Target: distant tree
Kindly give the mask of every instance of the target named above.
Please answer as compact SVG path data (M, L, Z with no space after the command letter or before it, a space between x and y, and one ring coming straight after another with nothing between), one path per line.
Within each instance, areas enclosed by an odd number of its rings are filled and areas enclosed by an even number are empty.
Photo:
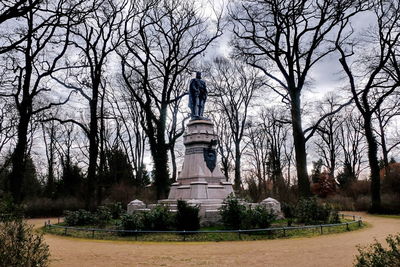
M343 122L340 112L327 117L321 122L317 128L316 133L316 141L313 143L316 145L317 149L318 156L323 160L323 164L327 169L329 174L334 178L338 160L341 152L340 139L340 133L341 125ZM320 116L323 116L325 114L334 112L338 105L339 105L336 100L339 96L332 94L330 94L323 100L320 106Z
M215 59L213 63L212 68L209 86L213 93L217 95L214 100L219 112L222 112L227 120L234 148L233 156L234 164L234 185L236 190L240 189L242 184L241 177L241 156L245 147L242 142L244 137L248 120L248 114L254 100L257 95L257 92L261 90L263 82L259 75L258 71L247 66L239 61L231 60L220 57Z
M345 111L343 115L343 121L340 125L340 133L338 139L340 144L343 157L340 161L342 165L343 169L340 173L343 173L352 180L357 180L362 170L365 169L365 159L364 155L367 148L363 132L362 117L358 114L354 108Z

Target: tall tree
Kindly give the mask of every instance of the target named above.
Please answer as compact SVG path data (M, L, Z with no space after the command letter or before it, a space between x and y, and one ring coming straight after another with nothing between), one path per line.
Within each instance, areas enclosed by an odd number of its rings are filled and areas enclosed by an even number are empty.
M185 95L186 87L180 86L177 81L182 80L178 77L185 76L189 67L193 67L195 61L210 45L214 40L222 34L221 30L220 17L217 17L217 22L212 30L210 23L202 16L200 11L192 1L175 0L169 1L153 0L151 1L137 1L130 4L124 27L124 37L125 45L119 52L121 58L122 76L134 100L138 102L144 113L143 127L147 135L154 164L153 168L154 180L158 199L167 197L169 186L168 153L170 146L166 140L168 108Z
M85 133L89 141L89 161L87 175L87 183L86 206L92 208L102 200L97 173L99 152L99 148L103 143L99 141L101 133L99 127L99 120L103 124L102 98L106 84L105 73L108 58L120 43L121 39L118 32L122 24L122 11L126 5L126 1L119 2L114 0L93 0L85 3L84 8L85 12L83 22L71 28L70 30L72 34L71 43L74 48L73 52L78 54L76 62L70 62L70 67L68 68L64 78L53 77L54 79L67 88L75 90L88 102L89 112L89 126L71 119L62 121L63 123L70 122L75 123L81 127Z
M258 69L273 82L270 88L280 95L290 103L291 119L295 149L296 165L299 191L301 196L307 196L311 195L309 178L307 173L306 142L307 138L303 130L301 108L301 94L309 79L310 70L323 58L335 51L335 47L331 45L331 38L343 25L341 21L346 20L364 8L364 1L330 0L292 0L274 1L244 0L233 6L230 12L230 16L234 23L233 32L235 38L233 43L237 56L244 58L248 64Z
M70 32L70 26L74 23L74 19L71 13L75 9L79 2L59 0L55 2L45 1L29 10L22 18L23 26L16 31L26 36L23 42L18 45L15 50L8 53L6 59L11 63L9 71L15 75L13 82L2 88L1 96L12 97L14 101L18 114L17 139L15 148L12 157L12 170L9 178L11 191L15 201L20 202L23 198L20 185L23 183L25 173L25 165L28 147L28 137L29 127L33 116L51 108L63 104L68 100L69 96L64 99L59 101L50 95L51 89L50 75L59 69L57 64L63 56L68 47Z
M377 142L372 122L374 113L381 107L385 100L399 88L400 84L399 52L396 48L400 38L400 29L399 25L400 13L400 5L398 1L378 1L371 1L374 5L372 9L376 19L376 24L366 37L364 37L363 47L356 47L354 43L350 41L350 33L342 40L336 40L336 46L340 54L340 62L349 80L349 84L355 103L363 118L363 124L368 147L368 156L371 175L371 198L372 202L371 211L376 212L380 211L381 205L379 163L377 155L378 151ZM357 63L357 68L351 65L351 61ZM342 25L348 24L349 20L343 20ZM357 53L358 59L353 58Z

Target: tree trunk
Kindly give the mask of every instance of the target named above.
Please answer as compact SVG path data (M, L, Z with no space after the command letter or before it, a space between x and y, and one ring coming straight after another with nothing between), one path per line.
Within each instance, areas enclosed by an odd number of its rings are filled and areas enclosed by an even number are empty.
M380 176L379 171L380 171L378 158L377 157L377 145L373 131L372 127L371 116L367 114L364 117L364 124L365 134L368 145L368 156L370 168L371 176L371 199L372 203L371 208L371 212L379 212L381 208L380 185Z
M154 182L156 189L157 199L164 199L168 197L169 187L169 181L168 158L168 147L165 140L166 120L167 110L166 106L161 108L159 120L156 126L156 136L148 136L150 145L150 148L154 164L154 169L153 167L154 175ZM152 123L148 118L147 123ZM148 125L148 129L153 126Z
M310 184L308 175L307 170L306 147L306 143L302 127L300 94L300 91L293 89L290 94L291 98L291 113L293 132L293 138L295 150L296 165L297 173L298 185L299 195L302 197L307 197L311 196Z
M94 87L93 92L92 99L90 102L90 121L89 138L89 162L87 180L87 184L86 207L89 209L94 209L96 201L96 173L97 165L98 149L97 134L98 130L97 119L97 111L98 95Z
M25 154L27 146L27 137L30 115L25 111L20 112L20 117L18 125L18 137L16 146L14 151L12 155L12 170L9 177L10 183L10 187L13 199L15 203L21 203L23 199L22 191L21 190L24 179L25 169L26 156Z
M377 118L378 117L379 126L381 142L381 146L383 158L384 167L388 167L389 163L387 147L386 142L385 134L385 130L383 124L382 119L378 114Z
M241 160L240 145L239 143L235 143L235 173L234 182L235 190L240 190L241 186Z
M174 145L171 145L170 148L171 159L172 171L171 182L176 182L177 176L177 169L176 158L174 149Z

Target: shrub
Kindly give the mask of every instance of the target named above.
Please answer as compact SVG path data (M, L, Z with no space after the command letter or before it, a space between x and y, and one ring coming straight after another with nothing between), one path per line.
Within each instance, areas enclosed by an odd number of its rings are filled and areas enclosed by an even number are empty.
M135 213L131 214L123 214L121 217L120 224L119 222L118 229L125 230L138 230L143 228L143 218L142 214L138 213ZM134 233L121 233L121 235L127 235L132 234Z
M174 222L174 215L170 212L168 207L163 205L158 205L149 211L144 213L143 215L143 219L144 229L149 230L168 230L172 228L173 228Z
M4 197L0 199L0 221L11 220L22 218L24 214L23 207L19 205L16 205L12 200L11 196L4 196Z
M91 212L81 209L77 211L66 211L65 214L65 223L70 226L75 226L92 225L96 223L96 216L91 213Z
M282 211L284 215L284 216L287 220L287 225L290 226L291 226L293 221L295 217L295 208L292 204L286 203L282 203Z
M112 215L109 208L105 206L99 206L97 209L95 216L95 224L101 226L103 226L110 222L111 218L112 220Z
M194 207L187 204L187 202L182 200L178 200L177 207L176 222L176 226L177 230L189 230L194 231L199 229L200 227L199 207L197 206Z
M376 241L372 244L366 247L358 247L359 255L356 256L356 260L355 265L357 267L395 267L400 266L400 234L394 235L396 236L389 235L386 239L387 244L387 248L386 248Z
M239 201L239 199L232 195L230 195L224 200L223 204L219 209L219 210L221 217L221 221L226 228L231 229L239 229L242 227L243 221L246 217L246 207L242 204Z
M123 207L121 202L116 202L118 203L114 203L106 205L111 213L112 219L117 219L121 218L121 216L125 213L125 209Z
M257 206L254 208L249 207L247 213L250 218L251 222L248 226L249 227L244 227L244 229L249 228L254 228L252 229L259 228L266 228L270 227L272 222L276 219L276 215L274 214L272 210L267 209L265 206Z
M9 221L0 223L0 266L48 266L50 253L49 255L49 247L44 243L42 235L38 235L33 231L32 226L28 226L27 223L21 220L16 220L14 221Z
M333 210L332 206L328 204L319 204L315 198L310 198L306 199L301 199L298 203L296 207L296 217L299 223L309 224L328 223L331 219L331 217Z

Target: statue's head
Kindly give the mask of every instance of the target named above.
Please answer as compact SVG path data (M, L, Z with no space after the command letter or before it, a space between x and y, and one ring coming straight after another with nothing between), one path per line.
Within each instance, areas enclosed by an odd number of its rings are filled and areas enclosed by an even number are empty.
M196 72L196 77L197 79L201 79L201 72Z

